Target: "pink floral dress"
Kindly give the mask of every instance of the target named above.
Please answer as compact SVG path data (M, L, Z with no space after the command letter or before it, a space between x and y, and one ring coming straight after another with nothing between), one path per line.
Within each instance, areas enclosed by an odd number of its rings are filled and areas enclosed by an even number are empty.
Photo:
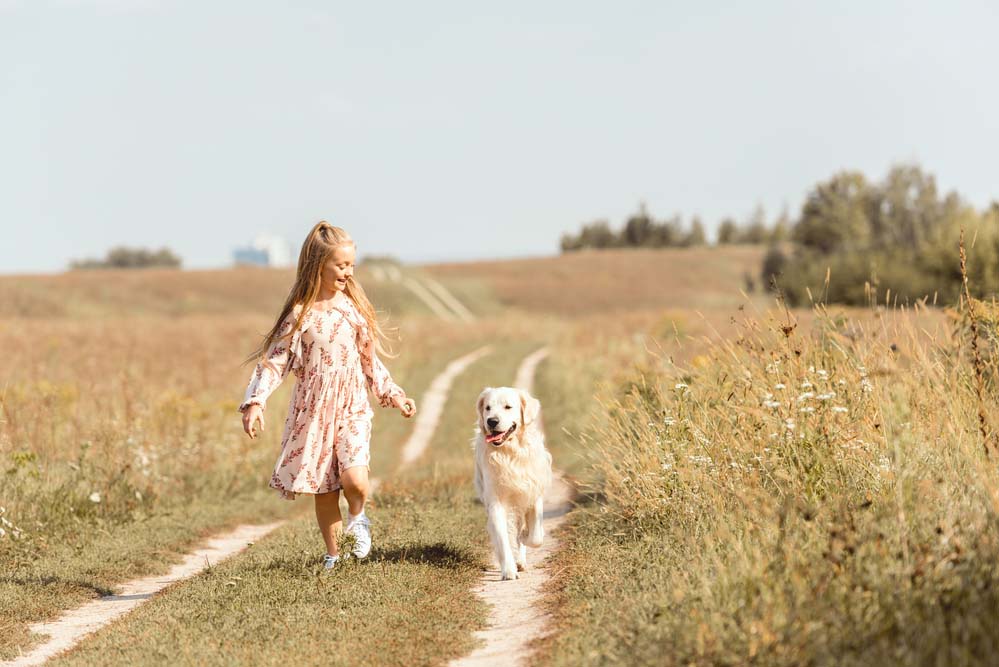
M387 370L376 355L375 342L367 322L350 299L345 295L328 311L309 310L299 331L287 338L302 307L298 305L282 324L281 338L273 343L255 369L240 408L241 412L253 404L265 405L267 398L291 372L297 380L289 407L282 439L282 449L269 484L289 500L297 493L320 494L341 489L340 475L347 468L370 464L369 445L373 413L366 394L370 387L383 407L391 407L393 397L405 398L405 392L393 382Z

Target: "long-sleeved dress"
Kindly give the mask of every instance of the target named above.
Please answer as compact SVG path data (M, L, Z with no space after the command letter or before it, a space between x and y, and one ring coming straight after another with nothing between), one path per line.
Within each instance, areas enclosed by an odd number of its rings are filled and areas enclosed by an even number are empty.
M302 308L298 304L283 322L280 335L255 368L239 411L243 411L254 403L264 407L267 398L290 372L297 380L289 407L282 438L282 448L269 484L289 500L298 493L320 494L341 489L340 475L347 468L370 464L369 445L373 413L366 392L371 389L383 407L391 407L393 397L405 398L405 392L396 384L376 354L374 337L366 321L351 300L344 296L328 311L309 310L299 330L287 338Z

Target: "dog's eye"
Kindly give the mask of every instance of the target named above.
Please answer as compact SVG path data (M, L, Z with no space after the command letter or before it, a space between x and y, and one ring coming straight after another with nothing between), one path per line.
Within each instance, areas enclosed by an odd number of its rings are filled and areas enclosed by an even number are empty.
M505 409L508 410L512 409L511 406L507 405L506 407L505 405Z
M487 405L485 409L488 412L490 410L490 406Z

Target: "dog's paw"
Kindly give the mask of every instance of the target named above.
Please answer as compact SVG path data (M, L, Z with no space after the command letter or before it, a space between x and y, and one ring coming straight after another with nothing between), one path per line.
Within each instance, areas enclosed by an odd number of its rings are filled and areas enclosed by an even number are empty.
M501 573L501 579L505 581L512 580L516 580L518 577L516 568L504 568Z
M543 529L539 529L538 531L529 533L524 540L524 544L532 548L537 548L543 545L544 533Z

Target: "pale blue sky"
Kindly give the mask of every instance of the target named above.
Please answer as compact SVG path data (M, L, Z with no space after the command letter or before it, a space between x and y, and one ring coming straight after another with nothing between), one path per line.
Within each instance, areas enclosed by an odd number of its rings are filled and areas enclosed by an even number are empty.
M263 232L284 235L296 248L313 221L323 217L353 233L361 254L388 253L413 261L555 254L560 233L602 216L618 225L643 199L655 215L698 213L712 229L723 215L745 218L759 201L773 216L786 202L795 212L809 186L842 168L857 168L878 179L897 161L917 161L980 207L999 197L999 88L995 84L999 11L991 2L612 2L294 2L235 2L148 0L0 0L0 273L60 271L73 257L102 256L111 245L170 246L192 267L228 266L232 248Z

